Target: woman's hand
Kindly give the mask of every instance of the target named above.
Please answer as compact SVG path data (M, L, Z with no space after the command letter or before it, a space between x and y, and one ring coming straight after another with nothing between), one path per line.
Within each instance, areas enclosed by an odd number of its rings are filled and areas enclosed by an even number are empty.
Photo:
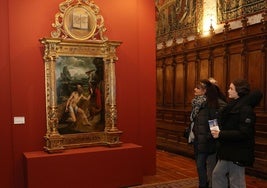
M211 133L213 137L214 138L218 138L219 136L220 130L212 130Z

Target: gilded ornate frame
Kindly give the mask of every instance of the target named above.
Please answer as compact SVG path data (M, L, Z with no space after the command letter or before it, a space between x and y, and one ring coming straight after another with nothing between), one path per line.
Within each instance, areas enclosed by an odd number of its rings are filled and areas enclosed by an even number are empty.
M60 12L55 15L55 22L51 25L56 29L51 32L51 37L39 39L44 48L44 53L43 57L45 65L46 113L46 117L47 121L46 125L47 131L45 137L46 143L44 149L49 153L61 152L65 149L100 145L115 146L121 146L120 136L122 133L116 126L117 113L116 106L116 85L115 64L118 59L116 53L116 49L120 46L121 42L108 40L103 34L105 32L104 19L99 13L99 7L90 0L66 0L59 5ZM95 131L61 134L59 131L60 122L59 115L59 105L57 101L57 82L56 69L58 61L60 57L91 58L97 58L102 60L103 66L103 105L104 127L103 131ZM83 21L81 29L79 26L79 21Z

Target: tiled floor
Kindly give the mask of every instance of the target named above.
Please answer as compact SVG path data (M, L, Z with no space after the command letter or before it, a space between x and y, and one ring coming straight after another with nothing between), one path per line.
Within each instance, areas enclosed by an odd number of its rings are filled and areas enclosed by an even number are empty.
M159 150L157 152L157 170L156 175L152 176L145 176L143 180L143 184L147 184L163 182L176 180L181 179L192 178L197 177L197 174L194 160L183 156L171 153ZM250 176L247 175L246 178L247 188L267 188L267 180L261 179L256 177Z

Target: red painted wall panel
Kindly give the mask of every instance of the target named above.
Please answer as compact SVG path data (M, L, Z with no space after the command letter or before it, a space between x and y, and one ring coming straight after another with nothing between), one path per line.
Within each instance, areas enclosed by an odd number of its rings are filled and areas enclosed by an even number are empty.
M44 37L49 37L52 30L51 24L54 22L54 16L58 11L58 4L64 0L57 0L51 1L13 0L4 0L0 2L1 22L3 26L0 33L3 38L0 45L1 49L1 83L2 89L0 94L1 102L3 109L1 119L1 134L3 135L1 145L0 156L7 160L3 165L9 168L6 174L1 168L1 176L6 178L0 182L0 187L7 187L2 185L11 181L15 183L14 187L19 188L25 186L24 175L23 157L22 152L43 150L44 142L43 137L46 131L45 114L45 97L44 66L42 58L41 46L38 39ZM118 128L124 132L122 136L122 141L135 143L144 147L144 174L155 174L155 67L155 41L154 0L129 0L125 1L115 0L95 0L94 2L100 7L100 11L104 18L107 30L106 34L110 40L118 40L123 42L118 51L119 60L116 64L117 86L117 94ZM26 123L23 125L12 125L12 118L16 116L25 116Z
M0 21L1 25L0 34L1 38L0 47L0 58L1 56L0 65L0 87L1 85L0 94L0 104L2 108L0 112L0 174L0 187L13 187L13 174L14 170L12 157L13 158L12 136L11 113L11 98L10 75L9 52L9 30L8 25L9 27L8 20L8 0L2 0L0 3Z

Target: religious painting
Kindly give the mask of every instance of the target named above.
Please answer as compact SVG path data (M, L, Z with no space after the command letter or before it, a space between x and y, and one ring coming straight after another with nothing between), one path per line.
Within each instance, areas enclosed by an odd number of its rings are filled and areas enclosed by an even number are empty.
M95 131L104 131L105 126L104 111L104 80L103 78L104 74L104 67L102 58L88 57L61 56L57 58L56 67L56 82L58 114L59 120L58 130L60 134L81 133L85 133Z

